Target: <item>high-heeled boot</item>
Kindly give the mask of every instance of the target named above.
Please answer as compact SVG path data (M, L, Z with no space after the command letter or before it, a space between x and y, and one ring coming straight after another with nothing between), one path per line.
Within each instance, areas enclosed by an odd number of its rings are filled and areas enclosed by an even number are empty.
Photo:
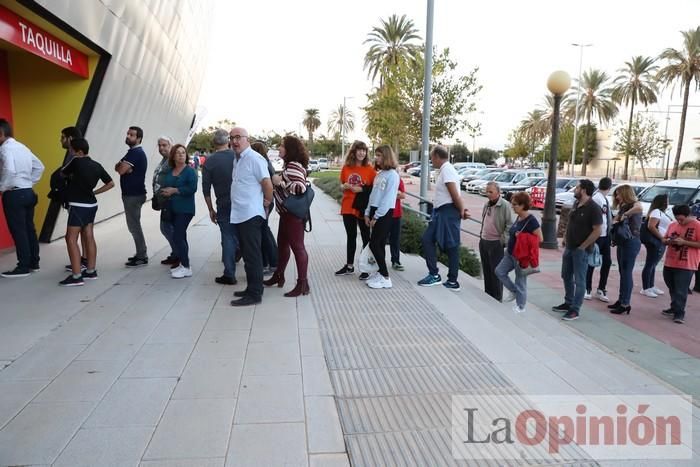
M272 286L276 284L280 288L284 286L285 282L285 279L282 271L281 273L278 268L268 280L263 281L264 286Z
M284 294L285 297L296 297L300 295L308 295L310 292L309 284L307 279L299 279L294 289Z

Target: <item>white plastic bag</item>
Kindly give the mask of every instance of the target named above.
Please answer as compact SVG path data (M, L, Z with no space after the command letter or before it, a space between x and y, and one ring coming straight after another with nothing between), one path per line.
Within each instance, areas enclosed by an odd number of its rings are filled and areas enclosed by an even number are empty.
M368 245L364 247L360 255L359 262L359 269L361 273L366 273L370 274L374 272L378 271L378 266L374 257L370 249Z

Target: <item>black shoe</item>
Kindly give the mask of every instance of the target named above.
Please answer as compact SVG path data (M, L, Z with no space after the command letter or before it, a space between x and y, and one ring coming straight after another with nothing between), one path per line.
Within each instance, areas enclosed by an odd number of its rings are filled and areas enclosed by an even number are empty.
M236 297L245 297L249 296L249 292L247 290L243 290L241 291L237 291L232 294Z
M85 280L96 280L98 279L98 275L96 270L95 270L91 272L83 271L82 274L82 278Z
M177 257L170 255L168 257L161 261L161 264L164 265L172 265L176 263L179 263L179 259ZM130 261L133 258L129 258Z
M344 265L341 269L335 272L335 275L338 276L354 274L354 267L350 266Z
M257 299L248 295L245 296L236 300L232 300L230 303L231 306L238 307L249 306L261 303L262 300L258 298Z
M16 267L16 268L10 271L6 271L1 274L0 275L5 278L21 278L26 277L30 275L30 271Z
M79 278L74 278L72 274L62 281L60 281L58 285L67 287L76 286L80 286L84 285L84 282L82 276Z
M30 267L30 271L31 273L35 273L40 272L40 268L39 264L35 264Z
M128 261L125 264L126 267L139 267L148 265L148 258L133 258Z
M662 310L662 314L669 317L673 317L675 314L674 310L669 308L669 309Z
M577 311L569 310L562 318L562 320L569 321L575 320L579 318L579 314Z
M610 310L610 313L619 315L622 314L627 314L629 315L631 311L631 305L624 306L620 305L618 308Z
M81 272L86 269L87 269L87 258L81 257L80 262L80 266ZM65 266L65 270L68 272L72 272L72 268L71 264L69 264ZM38 269L38 264L37 267Z
M612 304L607 306L609 309L614 310L619 308L621 304L619 300L616 301L616 302Z
M570 311L570 305L565 303L562 303L562 304L552 307L552 311L559 312L566 312Z
M679 316L675 316L673 319L674 322L680 324L684 324L684 317Z
M215 278L215 282L219 284L230 285L236 285L238 281L234 278L229 277L224 275Z
M359 277L359 280L365 281L366 280L369 278L369 273L361 273Z

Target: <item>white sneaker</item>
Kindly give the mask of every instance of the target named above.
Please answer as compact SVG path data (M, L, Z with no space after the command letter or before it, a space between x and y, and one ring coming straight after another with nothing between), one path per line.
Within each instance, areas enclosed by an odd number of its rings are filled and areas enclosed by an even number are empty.
M375 289L392 288L392 283L390 278L386 278L380 274L374 278L374 280L370 281L368 279L367 283L368 287Z
M175 269L171 271L171 274L172 278L176 278L177 279L186 277L190 277L192 276L192 272L191 268L188 268L181 266L180 267Z
M377 279L377 277L381 276L381 275L378 271L374 271L376 272L371 273L366 280L368 282L373 281Z
M598 289L596 293L596 298L601 301L606 302L606 303L609 302L609 298L607 296L605 291Z
M515 313L524 313L525 311L525 307L520 307L516 304L514 304L512 308Z
M652 287L651 290L656 294L660 296L660 295L664 295L665 293L664 291L655 287Z
M657 295L650 287L650 289L642 290L641 293L643 295L648 296L646 297L656 298L658 297L658 293Z
M506 303L514 301L516 297L515 296L512 292L508 291L507 290L507 294L503 299L503 303Z
M584 299L587 300L591 300L592 298L592 297L591 293L587 292L584 295Z

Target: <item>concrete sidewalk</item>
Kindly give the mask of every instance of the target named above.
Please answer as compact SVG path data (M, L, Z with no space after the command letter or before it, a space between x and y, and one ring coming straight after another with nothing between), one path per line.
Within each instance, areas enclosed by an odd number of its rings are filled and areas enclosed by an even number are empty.
M200 215L189 231L194 277L175 281L158 261L168 254L157 227L157 215L143 208L152 265L132 271L121 266L133 247L121 216L97 226L100 280L75 288L60 288L56 285L64 276L65 248L61 242L42 246L42 271L25 280L0 280L0 293L6 306L0 307L0 358L6 366L0 373L0 465L121 466L306 466L457 465L450 452L450 396L467 392L519 394L616 394L623 401L626 394L674 394L676 390L533 306L520 315L482 295L479 282L461 276L462 292L415 286L426 270L419 257L404 256L405 273L392 273L393 290L370 290L354 276L335 277L332 272L343 263L345 235L337 204L318 191L313 210L313 232L307 235L310 263L311 296L287 299L281 293L293 286L294 267L287 269L287 288L267 288L261 305L240 310L228 306L233 291L244 288L244 273L238 271L239 286L218 286L212 281L221 271L218 229ZM594 465L584 452L573 445L568 452L576 459L555 465ZM680 462L648 462L643 465L697 465L697 459ZM14 265L14 254L1 255L0 268ZM604 465L642 465L616 462Z

